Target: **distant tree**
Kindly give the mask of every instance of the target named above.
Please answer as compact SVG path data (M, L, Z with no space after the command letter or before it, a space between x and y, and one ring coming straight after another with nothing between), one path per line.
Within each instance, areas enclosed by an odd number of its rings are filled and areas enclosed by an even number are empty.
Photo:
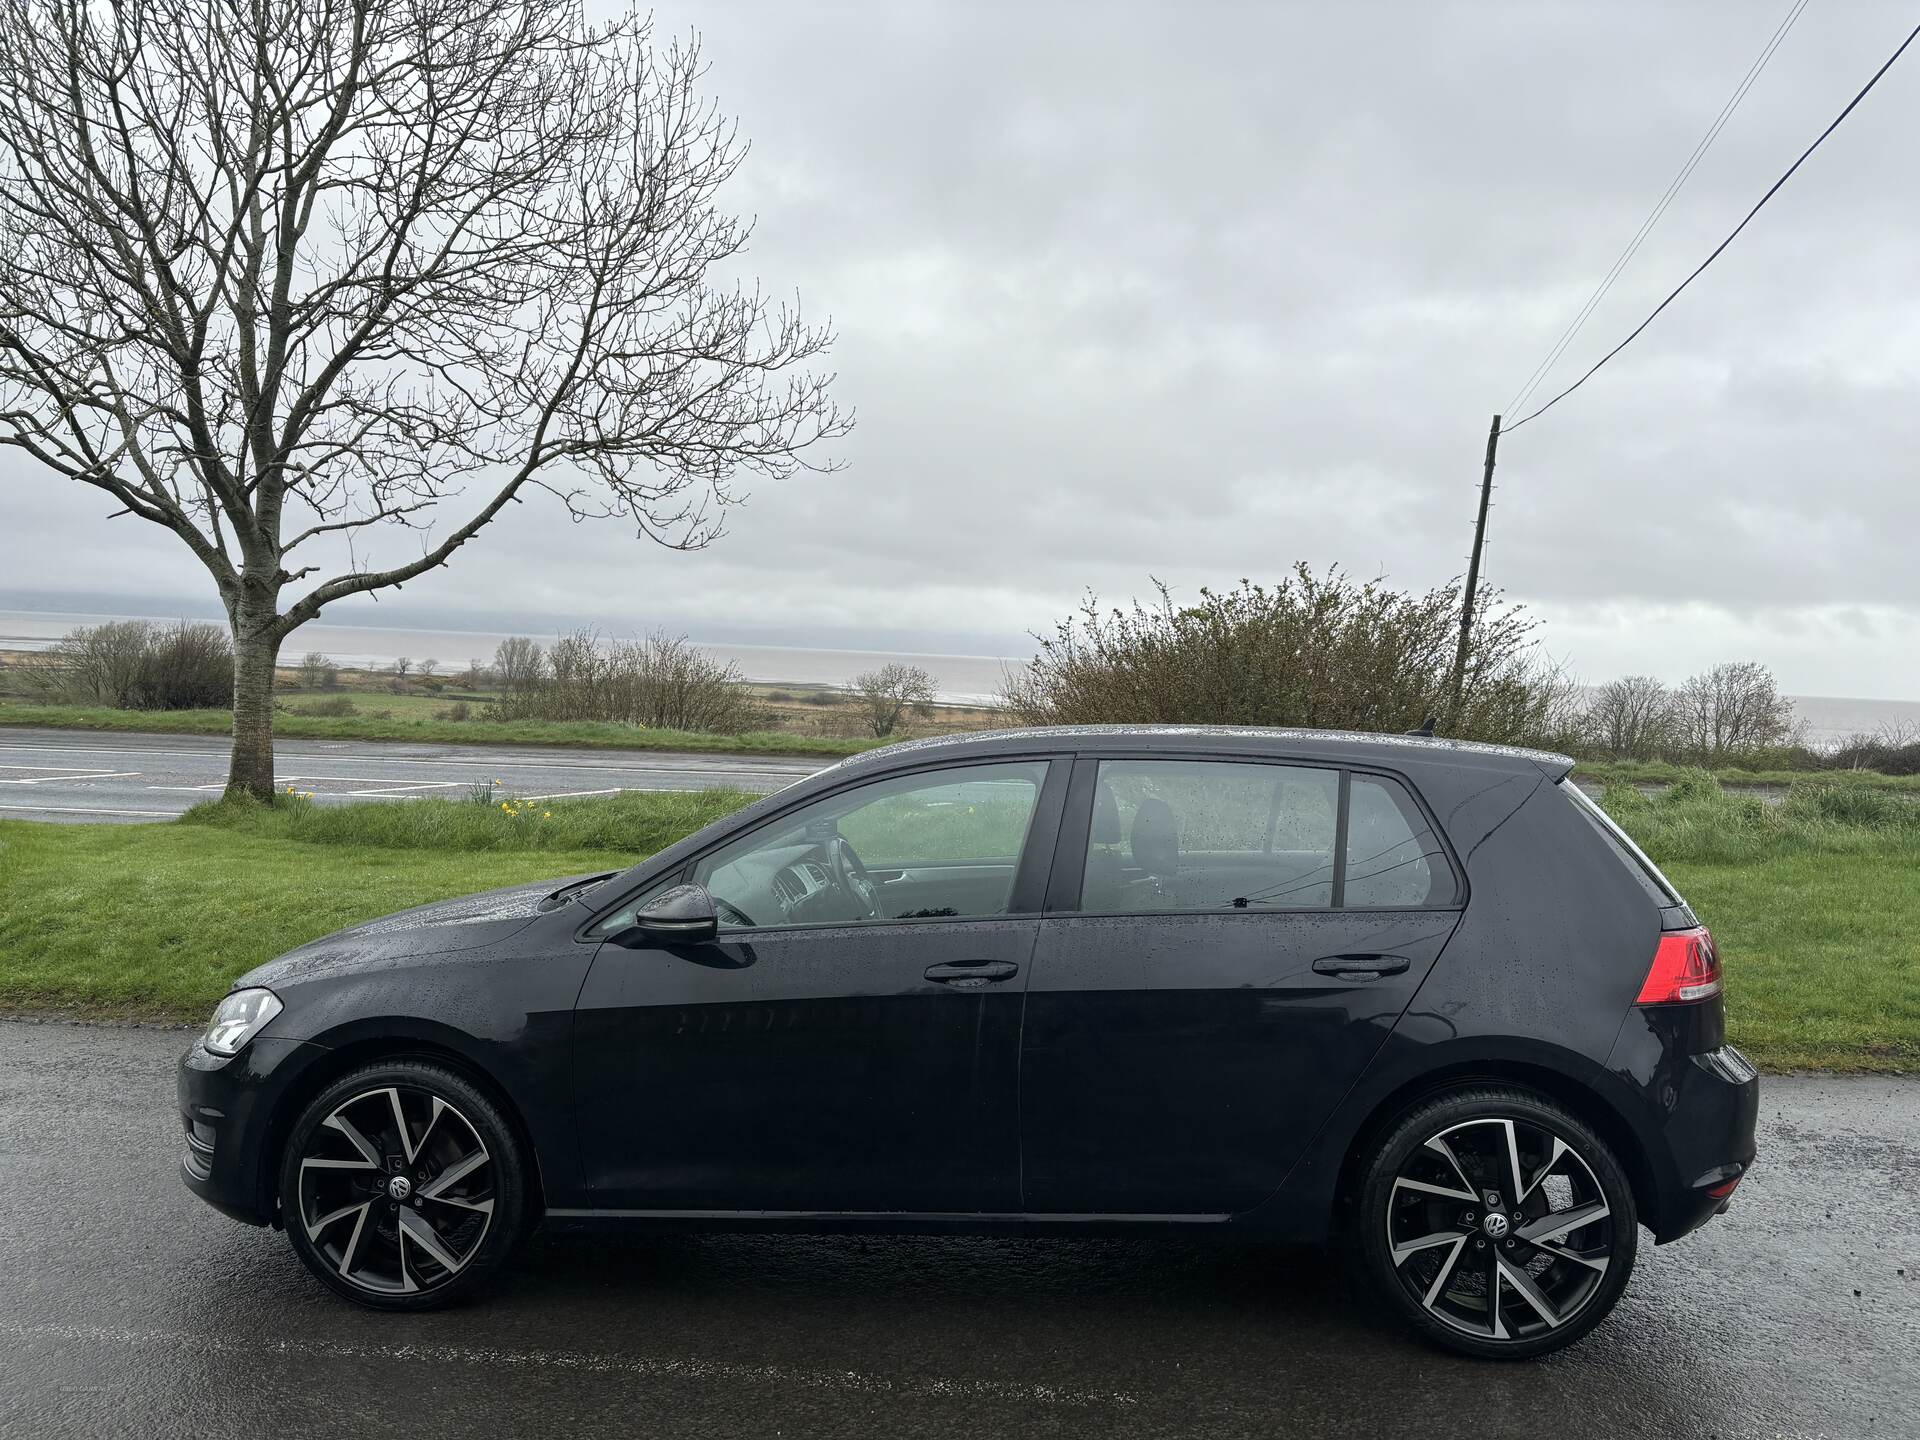
M338 671L324 652L310 651L303 656L299 668L302 687L309 690L328 688L337 682Z
M474 688L488 683L492 677L491 669L483 659L470 657L468 668L464 677L464 683Z
M340 599L399 586L444 564L512 502L545 489L577 517L619 517L649 540L694 549L717 537L739 473L783 478L808 465L808 448L851 428L812 364L833 337L738 278L751 226L718 205L746 150L733 122L702 96L697 42L655 48L643 16L588 19L583 0L419 0L415 3L242 4L176 0L0 0L0 438L50 475L105 491L114 510L168 530L212 576L233 636L233 740L227 790L272 796L275 663L285 637ZM382 548L411 555L383 567L365 561ZM390 537L400 527L427 537L417 547Z
M402 656L396 658L392 667L395 677L400 681L404 682L413 669L413 662L410 657Z
M504 640L497 646L492 670L495 679L505 693L512 694L528 688L544 677L547 672L546 658L541 646L529 637L513 636Z
M428 657L418 662L417 673L424 679L433 677L438 669L439 663L436 658Z
M854 677L851 687L859 700L867 726L875 737L884 738L892 734L909 712L924 717L930 716L936 692L932 676L921 667L895 662Z
M1648 759L1658 756L1670 746L1677 724L1675 695L1657 678L1635 674L1606 683L1593 691L1585 708L1582 727L1587 745L1615 758Z
M1757 662L1723 663L1686 681L1678 693L1675 713L1679 739L1692 756L1708 763L1719 763L1759 747L1782 744L1792 737L1795 722L1792 702L1779 694L1772 672Z

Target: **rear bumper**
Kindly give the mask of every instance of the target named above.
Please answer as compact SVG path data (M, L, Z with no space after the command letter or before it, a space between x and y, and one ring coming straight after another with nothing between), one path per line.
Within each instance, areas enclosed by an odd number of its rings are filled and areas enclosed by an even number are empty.
M178 1064L176 1089L183 1130L180 1171L183 1183L200 1198L234 1219L261 1226L277 1223L276 1186L269 1148L271 1126L282 1098L308 1066L327 1053L326 1048L308 1042L260 1037L253 1039L236 1057L225 1058L209 1053L197 1039Z
M1728 1207L1731 1195L1728 1182L1740 1183L1755 1164L1759 1082L1757 1073L1736 1048L1723 1043L1701 1046L1703 1014L1704 1006L1665 1006L1634 1012L1643 1023L1628 1020L1606 1069L1623 1088L1615 1098L1637 1132L1646 1166L1642 1218L1661 1245L1682 1238Z

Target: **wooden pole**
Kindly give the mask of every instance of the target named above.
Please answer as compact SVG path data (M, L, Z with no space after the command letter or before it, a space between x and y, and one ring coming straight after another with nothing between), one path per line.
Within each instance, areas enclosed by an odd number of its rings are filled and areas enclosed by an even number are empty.
M1472 623L1486 529L1498 441L1501 431L1501 416L1497 414L1492 419L1485 452L1483 476L1472 546L1462 601L1459 638L1450 686L1450 730L1457 721L1462 703Z

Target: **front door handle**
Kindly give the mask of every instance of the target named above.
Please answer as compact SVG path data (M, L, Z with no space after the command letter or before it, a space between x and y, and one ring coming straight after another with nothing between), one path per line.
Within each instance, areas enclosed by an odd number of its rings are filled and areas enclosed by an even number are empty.
M958 987L970 988L1007 979L1018 973L1019 965L1012 960L976 960L939 963L928 967L924 973L927 980Z
M1352 978L1381 976L1405 972L1411 963L1406 956L1379 953L1348 953L1323 957L1313 962L1312 969L1319 974Z

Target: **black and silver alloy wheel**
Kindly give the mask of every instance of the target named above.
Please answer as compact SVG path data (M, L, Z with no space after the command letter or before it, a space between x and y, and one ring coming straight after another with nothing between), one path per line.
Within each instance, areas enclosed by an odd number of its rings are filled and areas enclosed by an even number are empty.
M331 1287L358 1300L385 1308L425 1308L442 1302L497 1262L519 1224L521 1172L509 1133L490 1103L459 1077L437 1067L404 1063L370 1069L345 1078L315 1100L296 1124L282 1171L283 1222L298 1254Z
M1368 1174L1363 1202L1367 1252L1386 1290L1423 1331L1453 1348L1490 1356L1532 1356L1571 1343L1606 1315L1623 1287L1635 1254L1635 1220L1630 1192L1613 1154L1589 1129L1542 1098L1519 1092L1476 1090L1434 1101L1405 1119L1380 1149Z

